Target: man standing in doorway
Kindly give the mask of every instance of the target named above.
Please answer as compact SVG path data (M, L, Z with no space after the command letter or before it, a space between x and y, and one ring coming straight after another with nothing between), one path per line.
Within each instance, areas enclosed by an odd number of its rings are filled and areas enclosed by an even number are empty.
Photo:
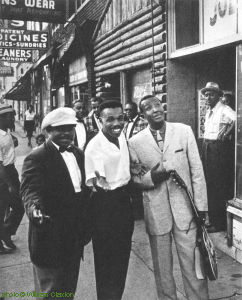
M195 271L195 262L194 253L196 245L196 240L197 228L193 219L193 215L190 201L182 189L180 188L169 177L169 170L176 170L186 184L194 199L195 204L200 214L204 215L207 208L206 185L201 162L195 138L190 127L184 124L165 122L164 117L164 110L162 104L158 98L152 95L147 95L141 99L139 106L149 124L147 128L137 134L128 141L129 145L131 161L131 172L133 180L143 191L144 215L150 242L153 264L158 296L160 300L169 299L177 300L176 286L173 274L172 237L175 243L183 277L183 282L186 295L189 300L205 300L209 299L207 281L197 279Z
M92 203L94 226L92 238L94 255L97 295L97 300L105 300L109 299L121 300L125 285L131 248L131 241L134 225L130 200L128 189L128 184L130 180L130 171L129 154L126 140L122 131L124 124L124 117L121 103L117 101L106 101L101 104L99 108L100 118L102 129L88 144L86 148L85 155L86 182L88 186L92 187L93 191Z
M205 127L204 138L202 148L202 158L206 181L207 182L208 200L208 207L210 226L208 229L209 232L213 232L226 230L226 201L233 198L234 169L234 145L232 135L236 118L236 112L219 100L223 93L218 84L213 82L208 82L201 92L206 98L208 107L205 118Z

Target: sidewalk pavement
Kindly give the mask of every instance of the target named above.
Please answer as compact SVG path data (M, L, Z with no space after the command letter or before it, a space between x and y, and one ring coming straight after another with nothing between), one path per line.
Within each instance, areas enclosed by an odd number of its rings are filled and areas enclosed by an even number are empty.
M143 219L135 222L135 229L132 240L132 248L126 285L123 300L153 300L157 299L152 261L151 256L148 238L145 232L145 227ZM28 221L25 215L14 239L14 241L17 246L17 250L10 254L0 256L0 298L1 292L16 293L22 292L26 294L20 297L9 294L5 299L11 298L18 299L31 299L31 296L27 296L27 292L34 291L32 271L32 266L29 257L27 241ZM242 265L221 251L217 249L219 277L217 281L209 282L210 300L220 299L242 299ZM75 300L96 300L95 279L92 246L90 242L85 249L84 258L84 262L81 262L78 285L76 293ZM27 145L27 140L20 126L16 126L16 135L19 140L19 145L16 151L17 156L16 165L20 174L24 157L32 150ZM187 299L184 292L181 275L179 268L178 259L174 247L174 274L177 285L178 299L183 300ZM225 237L223 242L226 243ZM213 238L216 243L216 238Z

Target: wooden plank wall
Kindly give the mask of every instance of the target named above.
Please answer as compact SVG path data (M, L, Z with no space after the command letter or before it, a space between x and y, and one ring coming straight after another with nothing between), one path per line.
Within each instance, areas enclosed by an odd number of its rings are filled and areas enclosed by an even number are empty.
M152 21L151 0L113 0L100 28L98 35L94 43L94 56L95 66L94 68L96 80L96 89L97 95L101 96L105 89L102 82L102 77L115 73L140 67L150 65L152 69L153 54L154 49L154 64L155 70L151 76L155 76L155 87L156 95L166 103L166 52L167 48L166 35L166 8L164 0L153 0L153 32L152 29ZM154 36L154 40L152 42L152 32Z

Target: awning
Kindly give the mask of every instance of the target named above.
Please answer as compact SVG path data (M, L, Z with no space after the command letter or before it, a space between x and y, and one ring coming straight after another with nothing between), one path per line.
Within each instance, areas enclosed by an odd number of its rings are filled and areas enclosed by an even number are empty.
M30 68L25 74L24 76L19 79L16 83L4 96L4 98L9 100L24 101L31 101L31 76L32 68Z
M54 47L51 47L45 54L40 57L38 61L35 62L32 67L34 70L38 68L38 67L42 67L44 65L48 64L53 56L54 51Z

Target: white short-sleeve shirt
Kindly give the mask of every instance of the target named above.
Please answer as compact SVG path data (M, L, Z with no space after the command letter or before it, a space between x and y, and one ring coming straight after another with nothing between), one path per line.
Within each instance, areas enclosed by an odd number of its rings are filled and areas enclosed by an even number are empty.
M205 126L204 138L207 139L212 140L216 140L219 134L224 128L226 126L232 123L236 120L236 115L235 111L228 106L224 104L219 101L214 107L213 109L208 109L206 113L204 126Z
M113 190L119 187L126 185L129 181L131 177L130 174L130 162L128 149L126 140L123 132L118 139L120 148L119 148L108 140L100 130L99 132L88 144L86 148L85 155L85 160L86 182L87 186L93 186L93 178L96 178L95 171L99 172L100 176L105 177L110 189ZM100 186L102 184L98 183Z

